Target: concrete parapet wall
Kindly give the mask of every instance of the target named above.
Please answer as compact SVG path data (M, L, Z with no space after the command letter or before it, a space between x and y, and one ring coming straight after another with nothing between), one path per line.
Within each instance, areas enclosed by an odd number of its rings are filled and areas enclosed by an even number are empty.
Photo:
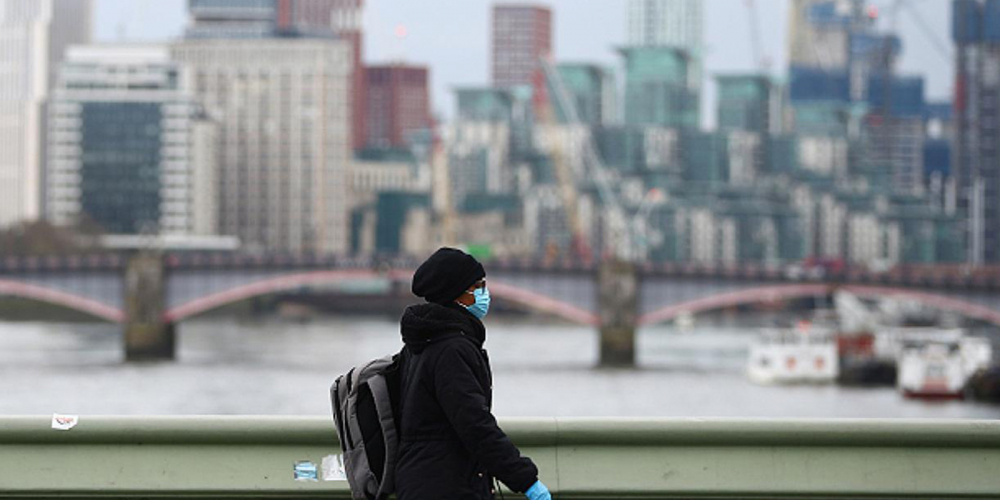
M882 498L1000 498L1000 422L986 421L845 420L571 419L505 419L500 424L541 469L543 478L558 499L747 498L857 499ZM325 456L339 452L331 419L319 417L83 417L70 431L54 430L49 417L0 417L0 498L37 498L349 498L346 481L294 481L293 468L297 461L311 461L319 466Z

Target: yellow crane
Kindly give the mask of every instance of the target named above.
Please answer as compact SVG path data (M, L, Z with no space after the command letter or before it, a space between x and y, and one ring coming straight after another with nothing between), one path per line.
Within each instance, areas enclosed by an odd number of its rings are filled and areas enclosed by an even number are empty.
M548 139L548 153L552 161L558 183L560 196L571 235L571 251L574 257L583 260L590 260L592 256L587 240L587 235L579 211L579 196L576 185L576 180L571 166L567 161L564 149L564 137L560 136L556 127L558 120L550 104L549 109L544 112L540 122L550 127ZM566 91L560 76L550 61L542 59L541 63L549 84L556 90L557 95ZM560 103L565 113L567 113L565 104Z
M443 145L442 139L436 133L432 139L430 159L433 191L441 197L437 208L442 218L441 244L448 246L454 246L458 243L455 228L456 213L451 190L450 176L447 150Z
M626 214L612 186L613 175L603 162L597 153L590 133L584 133L580 146L581 160L591 167L587 174L588 178L594 181L602 202L609 244L614 258L624 261L635 261L637 257L641 238L638 220L635 224L629 224ZM575 176L569 165L562 159L562 155L557 146L555 154L560 159L554 162L561 192L564 199L568 221L574 233L574 246L577 252L589 257L590 252L587 248L586 240L579 214L571 215L576 211L578 196ZM581 123L576 105L558 72L550 60L543 58L540 62L555 95L556 101L565 116L567 123ZM554 119L550 112L549 120Z

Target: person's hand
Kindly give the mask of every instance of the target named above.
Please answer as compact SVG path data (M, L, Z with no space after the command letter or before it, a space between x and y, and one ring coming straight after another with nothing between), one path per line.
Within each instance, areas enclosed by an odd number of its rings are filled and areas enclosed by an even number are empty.
M530 500L551 500L551 495L547 487L540 481L536 481L525 493L526 497Z

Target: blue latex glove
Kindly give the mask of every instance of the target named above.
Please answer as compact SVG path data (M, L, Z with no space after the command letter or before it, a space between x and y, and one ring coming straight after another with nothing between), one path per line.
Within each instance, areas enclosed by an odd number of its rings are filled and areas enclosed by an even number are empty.
M529 500L551 500L551 495L547 487L540 481L536 481L525 493L525 494Z

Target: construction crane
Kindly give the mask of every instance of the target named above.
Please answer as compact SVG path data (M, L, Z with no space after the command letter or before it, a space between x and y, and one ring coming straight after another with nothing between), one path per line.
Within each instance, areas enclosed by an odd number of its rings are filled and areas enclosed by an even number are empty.
M433 191L441 197L436 208L441 216L442 228L441 239L443 245L452 246L457 245L456 224L457 218L450 178L450 170L448 154L441 138L436 132L432 139L430 154L430 162L433 187Z
M584 164L590 166L589 173L596 185L604 210L611 249L615 258L622 261L633 262L637 260L643 232L636 230L637 222L629 223L624 209L612 187L612 175L597 153L590 134L586 133L583 138L581 148ZM549 59L542 58L540 62L546 77L554 92L556 100L568 123L576 124L581 122L576 105L557 70ZM576 217L576 221L569 220L571 224L581 224L578 215L572 216L568 214L575 211L577 195L575 177L570 167L557 151L556 170L563 194L563 198L573 204L574 208L566 207L568 217ZM583 237L582 230L579 235Z
M551 107L543 115L541 121L550 127L548 131L548 152L554 168L560 196L566 218L567 224L571 234L571 251L576 258L588 261L592 258L591 251L588 245L584 223L579 214L579 197L575 177L563 147L563 137L558 136L556 127L558 120ZM541 64L550 84L554 88L562 83L560 76L547 60L542 60Z
M559 137L552 142L556 143L550 152L560 189L560 194L566 215L568 225L571 232L571 245L574 256L588 262L592 257L581 217L579 213L579 198L574 177L571 168L567 162L564 153L559 145Z
M570 246L572 254L577 258L587 262L592 258L582 220L579 213L579 196L573 172L566 158L566 153L563 148L563 137L556 135L558 120L553 110L550 106L539 115L539 122L548 126L546 137L547 141L547 152L552 162L567 223L571 236ZM545 69L548 77L548 62L543 59L541 63ZM553 250L553 254L557 253L554 243L550 243L549 248ZM555 84L550 78L550 83Z

